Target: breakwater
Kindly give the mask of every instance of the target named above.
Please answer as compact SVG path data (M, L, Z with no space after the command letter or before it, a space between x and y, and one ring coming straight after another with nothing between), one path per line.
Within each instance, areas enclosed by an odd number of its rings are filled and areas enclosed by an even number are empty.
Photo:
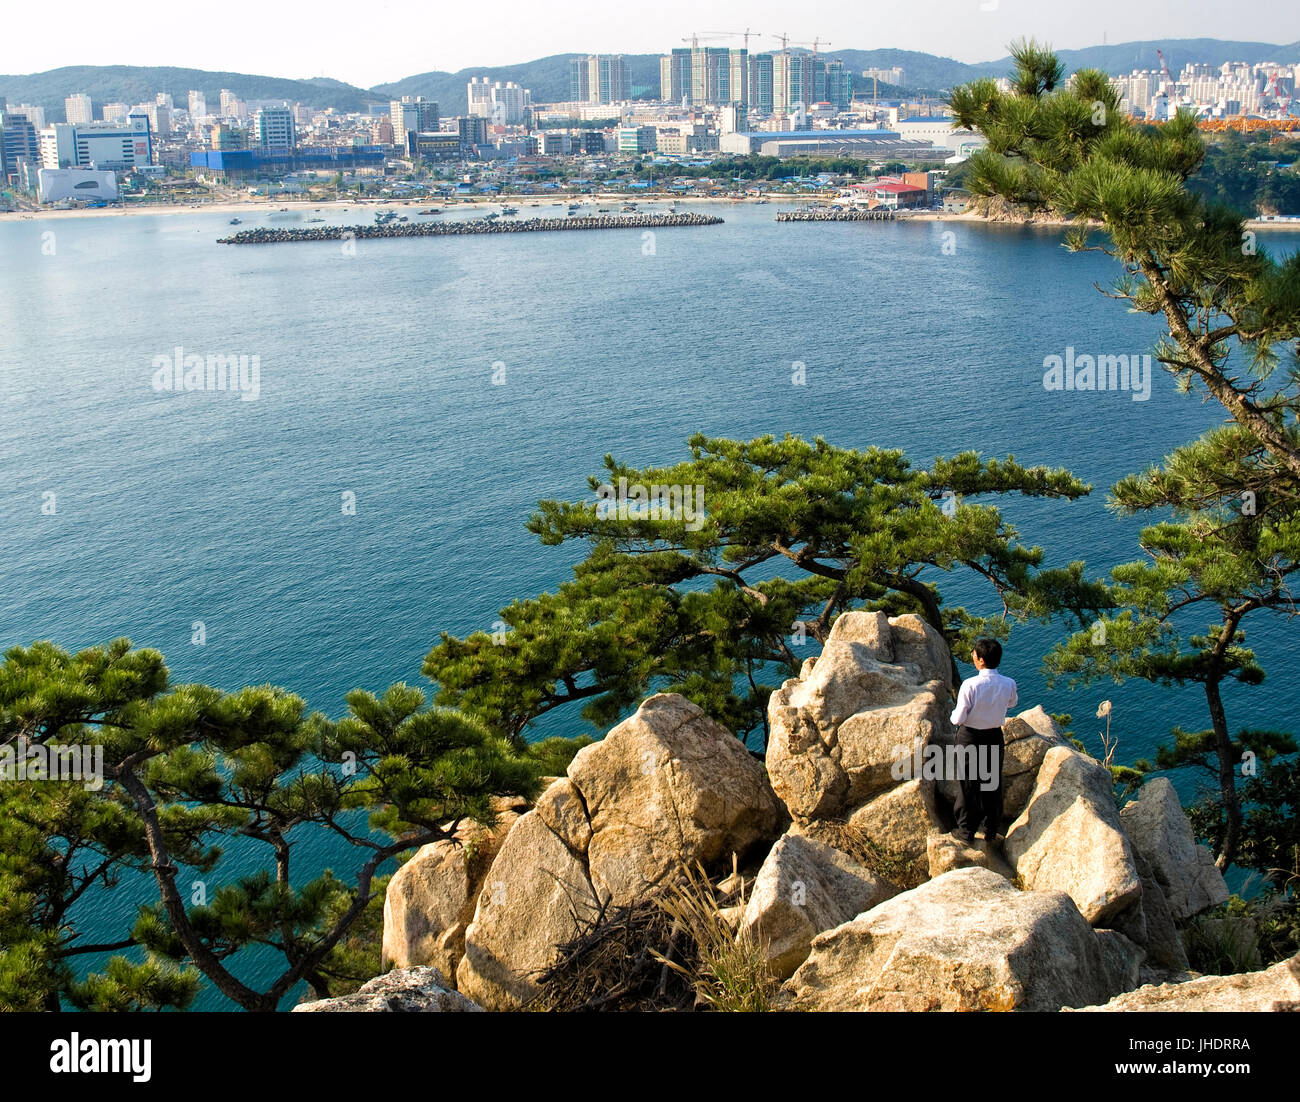
M259 228L240 231L230 237L219 239L218 244L258 244L355 239L390 238L616 229L655 229L715 225L724 223L720 217L690 213L680 214L650 214L619 216L591 216L556 218L535 218L523 220L479 219L465 221L346 226L325 226L297 229L275 228Z
M774 218L779 222L844 221L889 221L894 219L894 210L878 208L869 210L811 210L780 212Z

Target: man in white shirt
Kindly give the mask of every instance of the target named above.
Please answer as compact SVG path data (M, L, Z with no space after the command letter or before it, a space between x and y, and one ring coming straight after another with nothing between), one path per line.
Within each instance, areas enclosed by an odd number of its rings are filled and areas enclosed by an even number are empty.
M1001 831L1003 738L1002 729L1009 709L1017 704L1016 681L997 672L1002 656L1002 646L995 639L985 638L977 641L970 657L978 673L962 682L951 721L957 728L956 735L959 789L954 805L956 825L952 835L966 844L973 844L975 832L983 824L986 843L997 845Z

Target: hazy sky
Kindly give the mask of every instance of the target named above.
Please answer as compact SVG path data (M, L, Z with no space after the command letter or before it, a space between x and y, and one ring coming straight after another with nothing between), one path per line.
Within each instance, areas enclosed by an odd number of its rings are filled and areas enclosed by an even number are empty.
M1300 41L1300 6L1291 0L927 0L898 4L867 4L860 0L820 0L795 6L784 0L651 0L638 4L570 0L552 4L513 0L447 4L426 0L374 0L364 3L320 0L310 3L228 0L203 6L151 0L109 5L97 0L60 0L58 4L7 3L0 45L0 73L29 73L69 65L168 65L299 78L324 75L366 87L427 71L510 64L564 52L663 52L694 32L757 30L749 48L772 48L775 34L786 33L799 42L820 36L830 50L895 47L937 53L970 62L1002 57L1011 38L1031 34L1061 49L1134 40L1204 37L1283 43ZM710 44L731 46L732 40L719 38Z

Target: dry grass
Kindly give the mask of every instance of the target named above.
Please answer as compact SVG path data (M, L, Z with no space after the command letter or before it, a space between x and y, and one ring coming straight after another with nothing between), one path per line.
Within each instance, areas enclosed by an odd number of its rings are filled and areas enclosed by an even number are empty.
M588 924L578 937L559 947L557 961L538 978L541 994L528 1009L570 1012L601 1011L680 1011L684 1010L757 1011L772 1009L779 984L766 965L765 948L743 933L738 937L722 908L744 902L739 891L723 896L701 867L683 868L641 899L628 906L611 908Z

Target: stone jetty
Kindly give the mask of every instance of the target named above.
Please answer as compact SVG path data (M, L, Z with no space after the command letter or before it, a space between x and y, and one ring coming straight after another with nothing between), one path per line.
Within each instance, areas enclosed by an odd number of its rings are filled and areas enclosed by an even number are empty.
M887 209L878 208L866 210L810 210L779 212L774 219L779 222L849 221L888 221L894 219L894 211Z
M309 228L257 228L240 231L232 236L218 240L219 244L258 244L355 239L392 238L614 229L653 229L715 225L724 223L721 217L691 213L676 214L648 214L617 216L590 216L555 218L535 218L523 220L479 219L465 221L343 226L316 226Z

